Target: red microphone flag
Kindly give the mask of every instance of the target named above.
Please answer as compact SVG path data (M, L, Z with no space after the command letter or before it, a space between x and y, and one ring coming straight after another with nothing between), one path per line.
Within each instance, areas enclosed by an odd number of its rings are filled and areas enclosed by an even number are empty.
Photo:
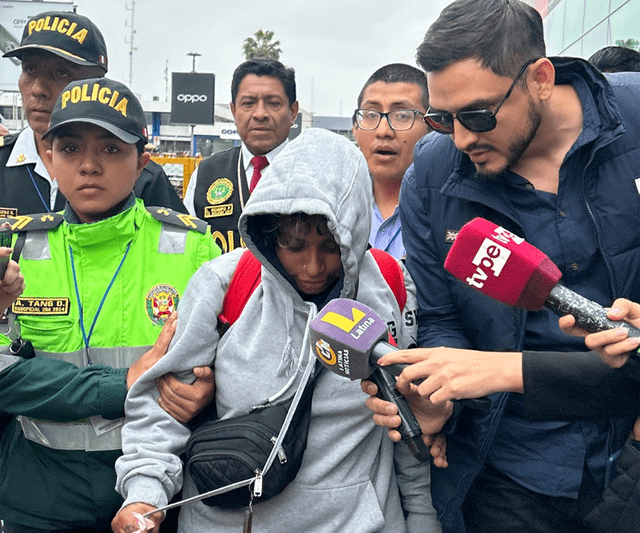
M562 275L557 266L542 252L535 247L527 243L524 239L489 221L481 218L476 218L464 225L459 232L443 266L449 273L483 293L508 305L522 307L528 310L537 311L543 307L552 289L558 282Z

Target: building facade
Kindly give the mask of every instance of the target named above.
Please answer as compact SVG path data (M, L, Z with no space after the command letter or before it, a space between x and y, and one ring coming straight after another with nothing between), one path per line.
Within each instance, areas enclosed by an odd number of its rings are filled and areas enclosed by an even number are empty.
M543 16L547 54L588 58L596 51L606 46L616 45L618 41L625 42L631 40L640 42L640 0L536 0L532 2Z

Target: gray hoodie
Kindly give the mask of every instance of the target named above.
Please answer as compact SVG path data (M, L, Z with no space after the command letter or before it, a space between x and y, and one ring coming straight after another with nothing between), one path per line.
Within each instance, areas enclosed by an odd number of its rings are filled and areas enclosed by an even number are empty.
M217 415L221 418L237 416L281 390L293 376L292 394L302 373L298 364L299 353L308 358L309 350L301 345L310 308L275 263L266 258L275 256L260 239L256 215L303 213L324 215L341 251L343 275L333 296L356 299L376 310L396 330L399 347L415 343L415 284L404 270L408 300L403 314L372 256L366 253L370 228L372 197L371 184L365 160L358 149L345 138L323 130L310 129L288 145L266 170L240 218L240 231L247 246L262 262L262 280L232 328L220 339L215 328L225 293L242 252L241 248L207 263L193 276L180 303L177 332L168 353L132 386L126 400L126 422L122 432L123 456L117 461L118 489L127 504L142 502L161 507L182 487L185 499L197 493L191 478L184 476L179 456L191 431L159 408L154 380L168 371L190 381L193 366L214 365ZM393 444L383 428L374 425L359 384L325 370L318 378L314 393L307 448L297 477L280 495L254 506L253 533L305 532L394 533L439 531L429 492L429 465L416 462L404 444ZM186 504L180 512L180 532L236 533L242 529L244 510L223 510L196 503ZM409 516L405 523L403 507Z

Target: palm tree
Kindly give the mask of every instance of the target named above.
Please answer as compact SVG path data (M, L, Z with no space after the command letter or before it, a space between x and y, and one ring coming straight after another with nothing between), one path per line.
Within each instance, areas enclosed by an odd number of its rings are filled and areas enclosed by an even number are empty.
M243 49L246 60L255 59L273 59L278 60L282 50L279 48L280 42L279 40L271 42L274 36L274 32L269 30L264 31L261 29L254 33L255 39L252 37L247 37L244 42Z
M625 40L616 40L616 45L622 47L629 48L635 50L637 50L640 43L638 40L634 39L629 39Z

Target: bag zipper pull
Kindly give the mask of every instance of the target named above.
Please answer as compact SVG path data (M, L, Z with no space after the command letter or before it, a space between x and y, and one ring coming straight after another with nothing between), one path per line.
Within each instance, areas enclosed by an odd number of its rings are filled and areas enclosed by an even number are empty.
M251 500L255 497L261 497L262 493L263 485L263 478L262 473L259 469L255 471L256 476L251 493Z
M287 457L284 449L282 445L279 446L277 453L279 462L282 464L286 464L287 462ZM277 442L277 438L275 436L271 438L271 442L275 444Z
M252 529L253 509L253 503L254 497L261 497L262 493L262 473L258 468L255 472L256 476L255 480L253 482L252 487L250 491L250 498L248 506L245 512L245 519L244 524L243 533L251 533Z

